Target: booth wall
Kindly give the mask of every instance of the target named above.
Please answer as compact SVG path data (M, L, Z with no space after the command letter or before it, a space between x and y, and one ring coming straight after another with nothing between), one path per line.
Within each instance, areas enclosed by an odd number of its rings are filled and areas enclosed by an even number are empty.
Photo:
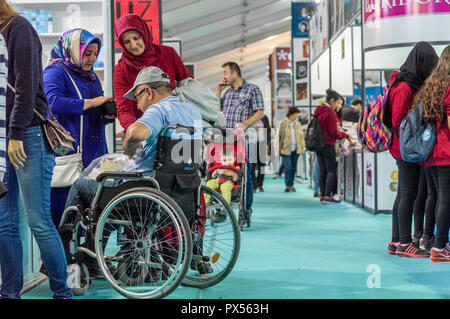
M328 48L311 66L311 91L313 95L324 95L326 90L330 87L330 51Z
M349 26L331 45L331 58L332 62L331 69L331 88L344 96L353 96L353 77L352 54L352 30Z

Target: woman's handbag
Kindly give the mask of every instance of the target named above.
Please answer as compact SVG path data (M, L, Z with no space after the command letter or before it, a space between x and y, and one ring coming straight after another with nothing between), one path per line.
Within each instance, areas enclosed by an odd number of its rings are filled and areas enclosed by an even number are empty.
M51 185L52 188L58 188L69 187L79 178L80 178L84 168L82 160L83 132L83 115L81 115L80 122L80 145L78 149L77 153L69 155L61 156L55 158L56 163L54 168L52 180ZM65 70L72 82L77 92L80 99L82 99L82 96L76 84L70 74Z

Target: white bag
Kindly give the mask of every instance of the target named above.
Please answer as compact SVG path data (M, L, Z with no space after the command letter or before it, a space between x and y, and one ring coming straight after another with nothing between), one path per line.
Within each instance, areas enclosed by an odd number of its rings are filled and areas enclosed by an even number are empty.
M83 171L82 154L80 153L76 153L69 155L56 157L55 160L56 164L53 171L53 179L52 177L51 187L56 188L66 187L70 187L76 180L76 179L80 178Z
M84 168L82 160L83 129L83 115L81 115L80 120L80 145L78 149L77 153L63 156L59 156L55 158L55 165L52 178L51 185L52 188L58 188L69 187L79 178L80 178ZM74 85L80 99L82 99L81 94L76 84L68 72L65 70Z

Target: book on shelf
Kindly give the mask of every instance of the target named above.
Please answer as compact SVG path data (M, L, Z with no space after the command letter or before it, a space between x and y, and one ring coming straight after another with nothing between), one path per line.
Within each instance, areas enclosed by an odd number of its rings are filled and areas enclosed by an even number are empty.
M53 33L53 10L43 10L39 9L35 10L27 9L20 9L20 14L28 20L39 34L44 34Z

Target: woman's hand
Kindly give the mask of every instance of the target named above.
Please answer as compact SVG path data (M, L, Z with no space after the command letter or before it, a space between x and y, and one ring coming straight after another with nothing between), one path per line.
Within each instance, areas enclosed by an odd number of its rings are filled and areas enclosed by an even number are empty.
M107 102L111 102L113 101L113 97L111 96L106 97L104 96L100 96L92 99L85 99L84 108L83 110L87 110L94 107L97 107Z
M10 139L9 141L8 148L8 155L11 163L14 167L15 169L19 169L19 166L23 167L27 157L24 151L23 145L23 141Z

